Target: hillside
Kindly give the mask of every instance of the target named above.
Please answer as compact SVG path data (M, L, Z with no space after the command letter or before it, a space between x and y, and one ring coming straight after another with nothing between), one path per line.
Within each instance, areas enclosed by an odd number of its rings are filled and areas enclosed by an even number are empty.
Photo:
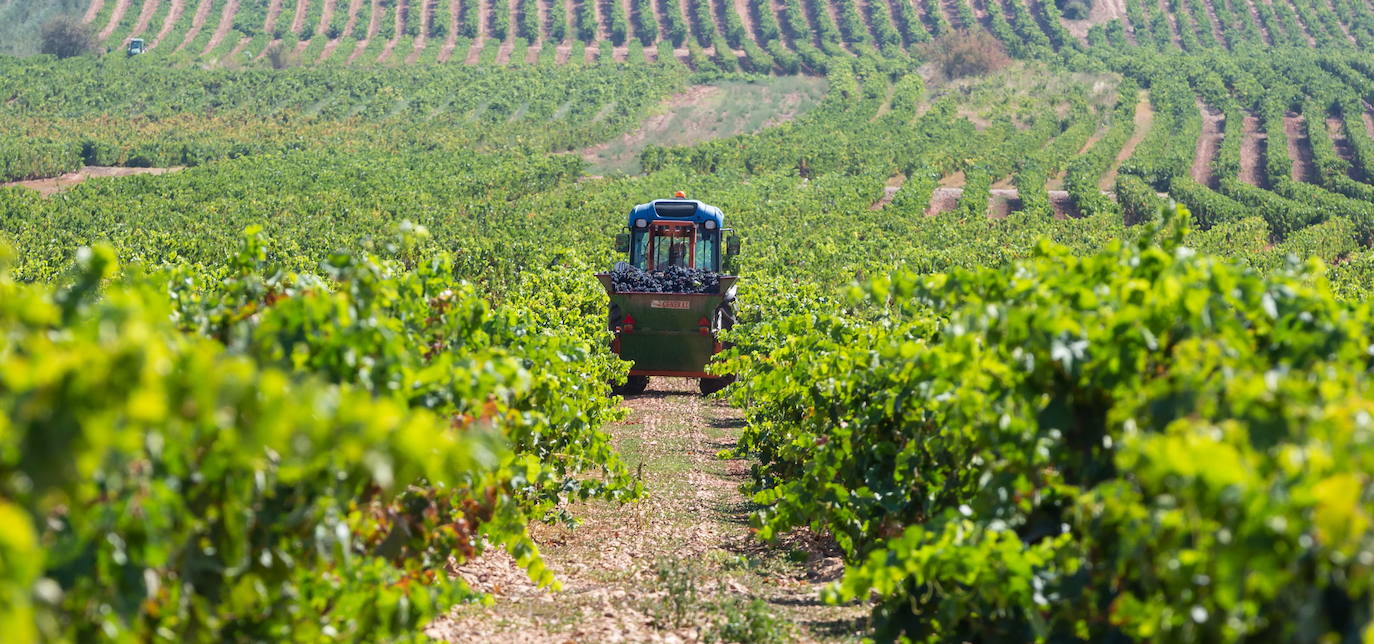
M0 630L7 642L91 641L818 642L1374 642L1374 144L1374 5L1365 0L890 0L597 0L99 0L67 9L101 38L106 55L0 57ZM134 36L153 45L145 56L121 51ZM9 13L26 30L47 18Z
M1374 46L1374 9L1362 1L1112 0L1064 2L1068 14L1053 2L1037 0L610 0L593 3L574 0L153 0L91 0L83 18L99 34L106 47L115 51L137 36L153 45L150 56L223 65L266 64L268 51L279 50L290 64L408 64L420 62L511 63L589 61L605 55L618 61L673 57L697 67L787 72L822 70L824 56L877 50L893 52L920 45L948 31L980 26L992 32L1017 57L1044 57L1056 52L1135 47L1163 51L1259 51L1273 47L1314 47L1324 51L1357 50Z

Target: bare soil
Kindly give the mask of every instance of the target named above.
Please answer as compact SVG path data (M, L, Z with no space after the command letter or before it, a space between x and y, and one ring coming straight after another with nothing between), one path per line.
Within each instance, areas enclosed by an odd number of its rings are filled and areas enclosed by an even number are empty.
M1310 46L1316 47L1316 40L1312 33L1312 31L1302 17L1295 11L1293 11L1293 16L1296 23L1301 29L1302 34L1306 39Z
M264 31L270 34L274 30L282 9L283 0L271 0L267 9L264 25Z
M457 5L451 4L448 18L450 22L447 35L442 48L438 56L439 62L446 62L451 59L453 53L456 48L460 24L459 17L460 12Z
M1056 219L1063 219L1076 218L1080 216L1078 209L1072 198L1067 191L1059 190L1048 190L1048 196L1052 210Z
M237 60L239 56L242 52L252 40L252 38L247 36L242 36L238 41L226 57L226 60Z
M1365 125L1366 131L1371 137L1374 137L1374 114L1366 112L1361 115Z
M934 216L944 212L952 211L956 206L963 192L963 187L938 187L932 193L930 203L924 214L930 216Z
M303 30L307 16L307 12L309 0L297 0L293 20L290 27L291 33L298 34Z
M508 40L501 43L498 48L498 52L494 62L498 65L506 65L510 60L514 47L513 41Z
M1251 16L1251 18L1258 28L1266 45L1273 45L1273 38L1264 22L1260 18L1259 14L1255 6L1255 2L1260 0L1245 0L1245 3Z
M1176 14L1171 10L1168 4L1168 0L1157 0L1160 9L1166 17L1171 29L1170 35L1173 43L1181 48L1180 28Z
M1105 134L1105 130L1099 128L1098 130L1094 131L1077 152L1076 156L1081 156L1093 147ZM1047 181L1046 188L1052 191L1062 190L1066 176L1067 169L1061 169L1058 173Z
M1206 105L1200 99L1196 99L1196 103L1201 113L1202 121L1202 130L1196 147L1194 160L1191 169L1191 177L1198 182L1212 188L1216 187L1212 169L1212 163L1219 149L1222 139L1222 125L1224 121L1224 115L1221 111Z
M160 3L160 0L145 0L141 11L131 32L131 36L124 41L125 46L133 37L137 37L143 34L147 29L152 18Z
M1328 116L1325 120L1327 132L1334 145L1337 155L1342 159L1351 164L1349 168L1349 175L1351 179L1363 182L1365 178L1353 161L1355 160L1355 151L1352 144L1346 135L1343 119Z
M91 23L95 18L103 7L104 3L104 0L93 0L83 16L82 21L85 25Z
M1358 47L1358 41L1352 34L1348 26L1344 21L1337 19L1336 23L1348 41ZM1335 7L1332 0L1325 0L1327 7L1331 12L1335 13Z
M21 187L35 190L46 197L79 185L89 179L123 177L144 174L158 175L180 170L184 167L154 168L91 166L85 166L79 171L49 178L3 183L3 187Z
M786 536L776 544L762 544L751 535L747 520L752 506L739 488L747 481L748 462L719 460L717 452L732 447L744 422L737 411L718 400L700 397L692 380L654 378L647 393L625 400L632 414L626 421L608 428L626 462L640 473L649 498L625 506L599 502L569 504L567 509L582 522L578 527L537 524L530 531L562 589L554 592L534 586L506 553L497 549L450 571L475 588L493 594L494 605L460 604L424 630L427 636L454 642L702 642L725 602L761 600L766 611L783 622L797 641L855 639L865 633L866 605L828 606L817 601L819 588L841 576L843 567L832 545L804 531ZM674 571L695 591L675 590L663 581L663 571ZM686 609L677 620L666 609L672 599Z
M364 0L350 0L348 7L347 6L348 16L341 37L329 41L322 50L319 61L322 62L329 59L344 40L352 34L357 22L360 10Z
M1284 125L1287 142L1288 153L1293 162L1292 167L1292 178L1296 181L1310 183L1317 181L1317 173L1311 148L1301 116L1291 113L1284 116Z
M363 52L368 45L372 38L376 37L380 27L380 0L370 0L371 4L370 18L367 32L365 38L358 40L357 44L347 60L348 65L353 63Z
M565 64L571 59L572 49L572 44L564 43L557 46L555 52L555 62L560 65Z
M958 13L956 0L937 0L950 25L955 29L962 29L972 27L969 25L963 25L960 17Z
M1112 190L1121 165L1133 154L1135 150L1147 135L1153 123L1154 114L1147 90L1141 89L1139 93L1134 116L1134 128L1131 136L1117 154L1110 168L1099 183L1099 188L1103 190Z
M171 0L169 11L164 20L158 32L149 44L149 48L157 47L164 39L179 20L184 12L186 0Z
M884 194L870 206L870 210L875 211L881 210L891 203L906 180L904 175L899 174L889 178L884 188Z
M478 2L477 29L477 35L472 41L470 48L466 53L464 63L474 65L478 62L482 50L485 46L488 35L488 17L489 7L487 2Z
M1012 213L1021 209L1023 204L1018 191L1011 189L992 189L987 212L989 217L997 219L1004 219Z
M207 55L220 45L232 27L233 21L233 17L237 11L240 0L228 0L224 7L218 24L215 31L201 54L203 56Z
M1092 5L1088 17L1083 20L1071 20L1067 19L1063 21L1066 28L1073 36L1082 42L1086 42L1087 33L1092 26L1103 24L1115 19L1121 19L1123 23L1129 25L1125 9L1125 0L1096 0ZM1132 29L1126 29L1128 39L1134 40ZM990 2L1000 0L984 0Z
M102 41L106 40L115 30L127 11L130 4L131 0L116 0L116 3L107 23L98 34L97 38Z
M1223 34L1219 19L1211 2L1203 2L1203 7L1208 18L1213 35L1218 42L1225 46L1227 42Z
M1267 134L1261 130L1259 118L1247 114L1243 119L1243 138L1240 150L1240 181L1265 189L1269 187L1266 173L1264 167L1264 161L1267 149Z
M211 8L212 0L201 0L195 13L192 18L192 23L181 43L177 47L173 52L179 52L193 41L207 22Z
M396 9L394 16L394 30L392 38L386 42L378 58L378 62L385 62L389 60L394 50L400 39L404 34L404 29L405 21L410 10L410 5L409 0L397 0Z

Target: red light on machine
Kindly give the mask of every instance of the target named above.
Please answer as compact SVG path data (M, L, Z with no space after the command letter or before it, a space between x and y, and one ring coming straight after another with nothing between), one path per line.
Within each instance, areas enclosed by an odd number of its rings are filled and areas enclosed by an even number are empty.
M677 191L673 194L675 198L686 198L686 193L683 191Z
M619 330L624 333L628 333L633 332L635 321L632 315L626 315Z
M704 335L710 335L710 323L708 319L704 316L699 319L698 324L700 333Z

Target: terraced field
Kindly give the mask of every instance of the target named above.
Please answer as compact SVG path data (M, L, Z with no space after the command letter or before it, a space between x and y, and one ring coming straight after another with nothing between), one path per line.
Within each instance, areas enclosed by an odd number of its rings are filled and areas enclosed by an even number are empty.
M1374 628L1374 42L1374 3L1360 0L99 0L42 7L0 0L0 16L32 42L40 25L65 12L100 38L105 55L0 57L0 528L0 618L6 641L511 641L1373 642ZM674 239L697 233L738 280L737 300L685 332L720 336L708 375L736 376L714 400L655 371L645 393L617 396L631 366L612 350L654 321L621 317L594 274L628 258L614 247L629 207L680 191L722 208L728 226L673 224ZM693 294L728 281L684 270L668 281ZM152 45L147 55L123 55L133 37Z
M674 58L701 67L767 72L821 71L826 55L911 49L950 30L981 27L994 33L1015 55L1035 56L1086 51L1089 47L1146 48L1164 51L1254 51L1273 46L1317 47L1324 51L1368 49L1374 42L1374 8L1361 0L1183 0L1111 0L1094 3L1088 14L1070 20L1054 3L1031 0L626 0L585 2L574 0L93 0L82 15L110 49L120 49L132 38L143 38L153 45L151 55L219 65L266 64L268 50L280 50L291 63L406 64L436 61L493 64L590 61L603 56L618 61Z

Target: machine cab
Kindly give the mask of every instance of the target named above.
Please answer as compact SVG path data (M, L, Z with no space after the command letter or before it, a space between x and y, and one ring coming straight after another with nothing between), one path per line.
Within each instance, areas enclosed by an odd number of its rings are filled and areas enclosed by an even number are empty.
M673 266L720 272L722 259L723 214L718 208L695 200L684 199L679 192L679 197L659 200L637 206L631 211L628 221L629 233L618 236L617 251L629 253L628 262L636 267L650 271L661 271Z
M126 54L131 57L142 54L146 51L145 46L145 41L141 38L134 38L129 43Z

